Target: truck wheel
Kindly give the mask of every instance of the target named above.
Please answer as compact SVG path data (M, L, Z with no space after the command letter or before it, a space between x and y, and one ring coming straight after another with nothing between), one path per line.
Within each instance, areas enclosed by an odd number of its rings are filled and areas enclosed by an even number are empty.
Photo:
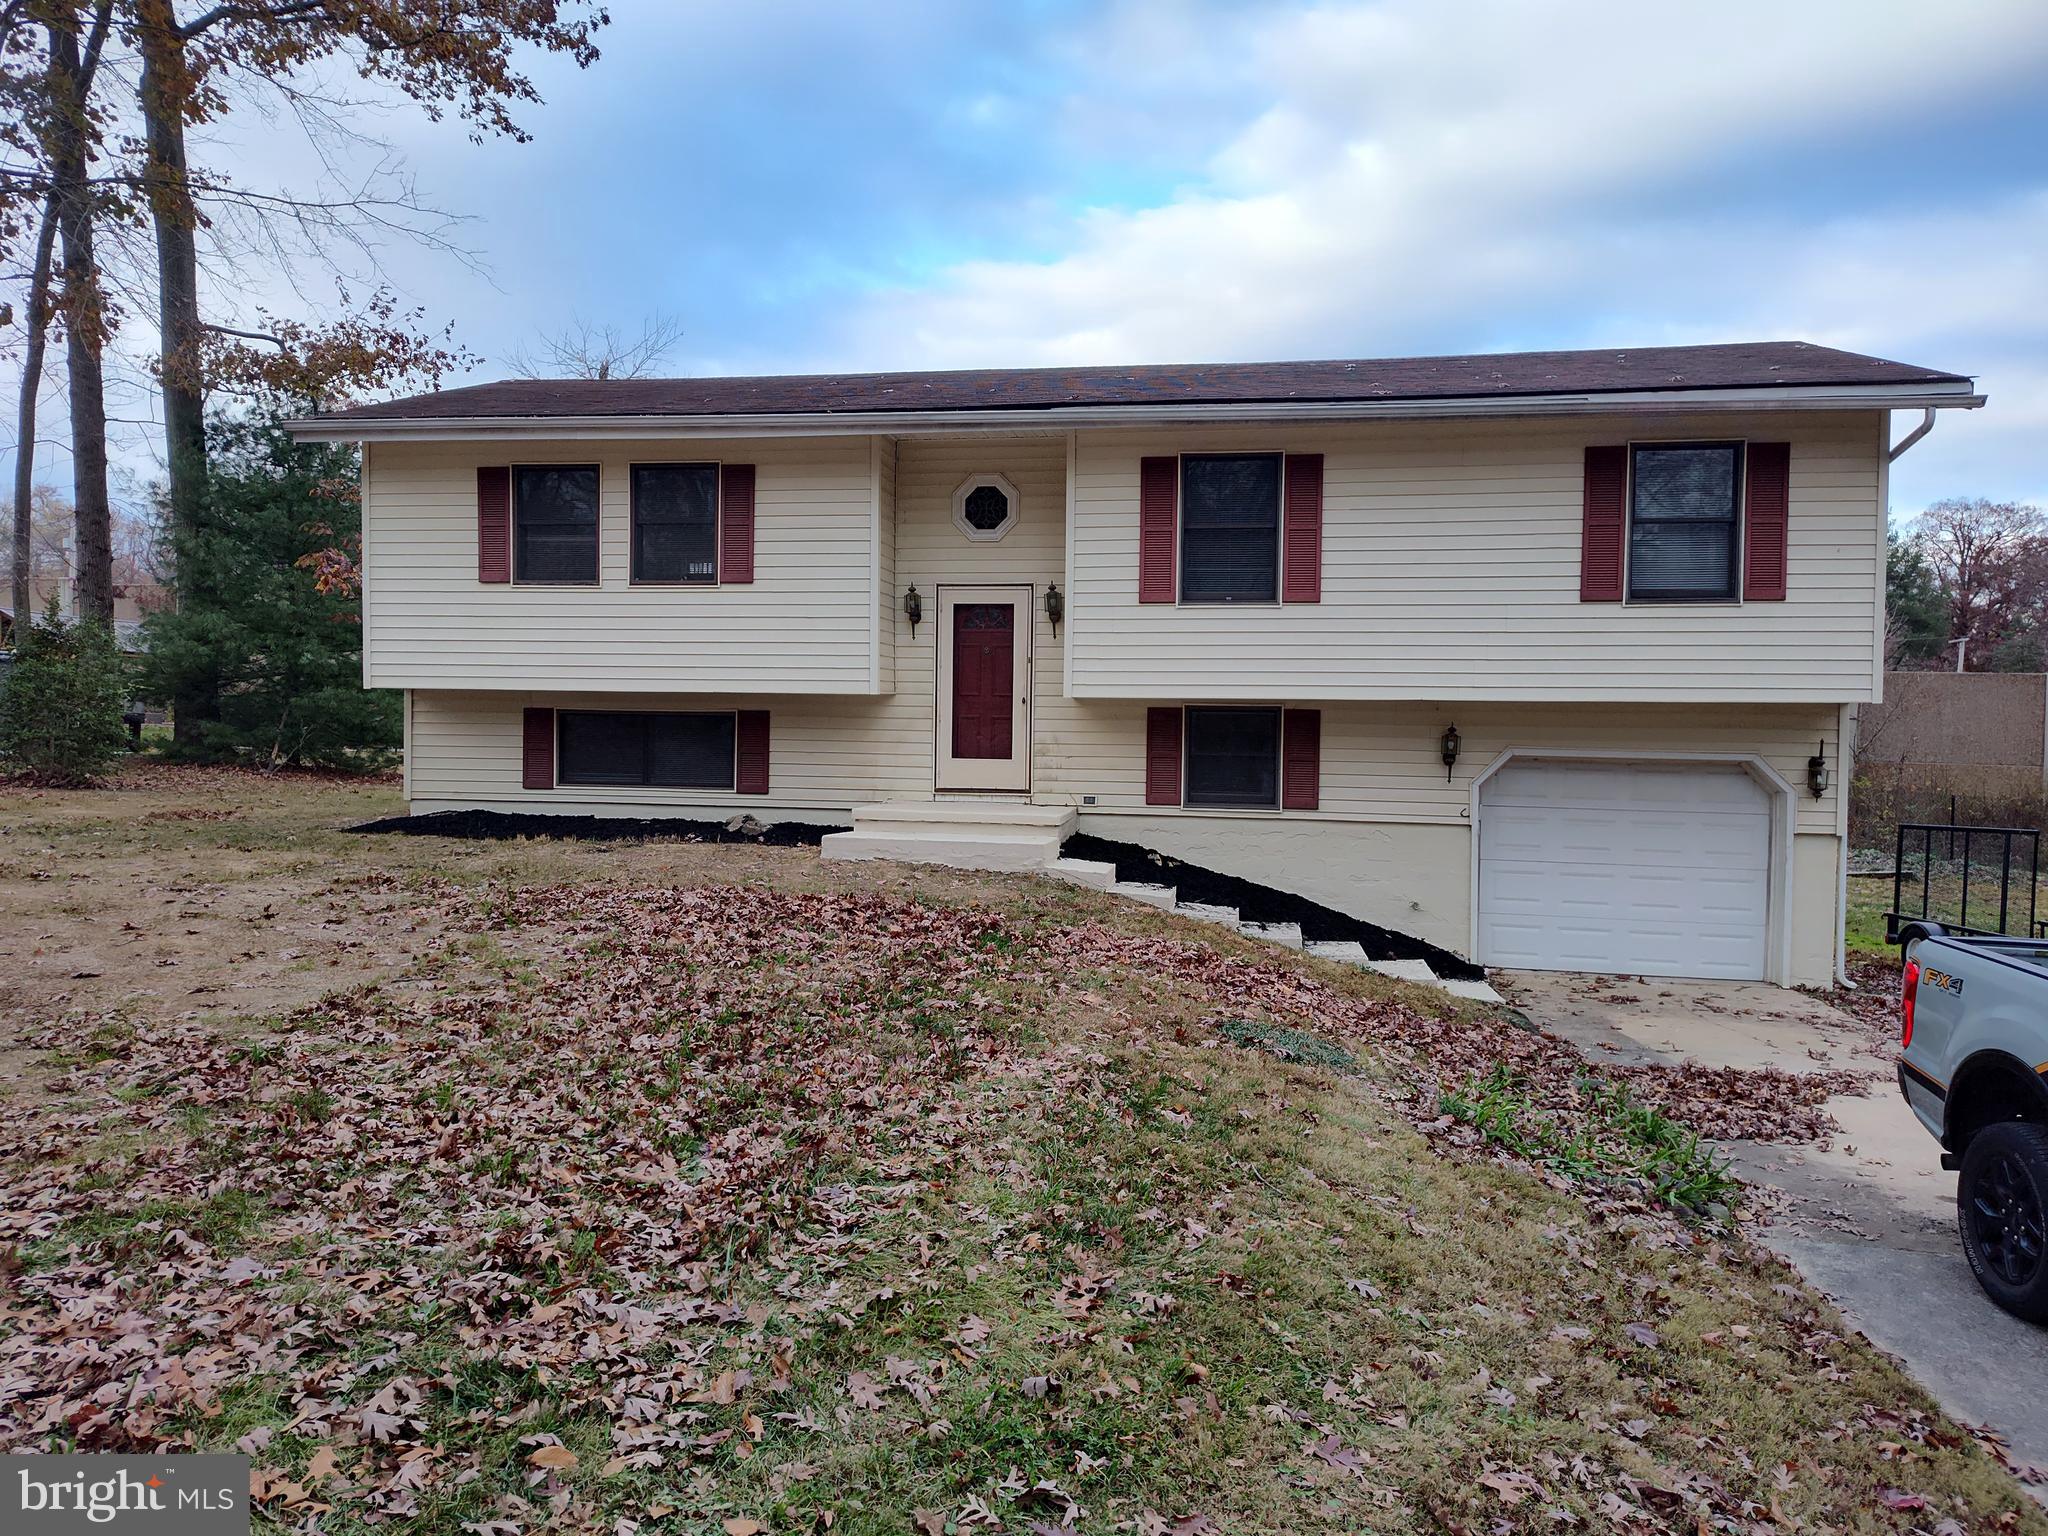
M2005 1310L2033 1322L2048 1321L2048 1195L2048 1125L2005 1120L1991 1124L1973 1136L1962 1159L1958 1190L1959 1223L1962 1243L1973 1272L1986 1293Z

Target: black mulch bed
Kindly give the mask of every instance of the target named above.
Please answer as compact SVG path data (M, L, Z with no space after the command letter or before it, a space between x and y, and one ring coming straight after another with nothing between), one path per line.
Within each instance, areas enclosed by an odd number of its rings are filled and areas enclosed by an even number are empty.
M816 846L824 835L845 828L785 821L733 830L726 823L675 818L637 819L571 815L514 814L479 810L468 810L386 818L350 828L357 833L390 833L490 840L540 837L602 841L671 841L787 847Z
M1422 959L1442 978L1484 979L1484 969L1423 940L1375 926L1298 896L1190 864L1139 846L1077 833L1063 844L1064 856L1115 864L1119 880L1175 885L1181 900L1236 908L1248 922L1299 924L1305 940L1357 942L1373 960ZM729 828L728 823L675 818L639 819L466 810L387 818L357 825L350 831L492 840L541 837L601 841L669 841L785 847L816 846L824 836L843 827L790 822Z
M1065 842L1061 851L1066 857L1114 864L1119 881L1173 885L1180 900L1236 908L1245 921L1298 924L1306 941L1359 943L1368 957L1376 960L1423 959L1440 978L1484 980L1484 968L1420 939L1372 925L1328 907L1276 889L1193 865L1141 846L1076 833Z

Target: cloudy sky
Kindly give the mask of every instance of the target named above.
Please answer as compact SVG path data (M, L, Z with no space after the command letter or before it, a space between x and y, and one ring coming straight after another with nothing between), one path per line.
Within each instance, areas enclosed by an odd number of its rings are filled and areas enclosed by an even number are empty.
M398 287L488 360L470 380L502 374L516 349L573 318L631 328L659 310L686 328L667 370L681 373L1378 355L1797 337L1978 375L1992 404L1969 418L1953 413L1896 468L1893 509L1902 516L1945 494L2048 499L2048 5L2038 0L1713 0L1713 4L1540 4L1519 0L1332 0L1322 4L1085 0L615 0L597 65L534 64L546 105L523 113L532 143L472 145L459 128L395 109L372 126L401 150L427 200L468 217L458 234L482 268L394 243L380 257ZM321 180L288 135L249 123L217 144L253 179L310 187Z

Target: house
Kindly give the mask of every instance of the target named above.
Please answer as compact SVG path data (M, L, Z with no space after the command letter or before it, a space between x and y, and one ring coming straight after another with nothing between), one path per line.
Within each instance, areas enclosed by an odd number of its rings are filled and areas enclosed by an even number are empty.
M1827 983L1837 968L1845 858L1844 739L1853 706L1879 697L1890 411L1981 405L1969 378L1797 342L1394 360L785 377L491 383L304 419L300 438L363 444L366 684L405 690L406 792L414 809L789 819L853 828L825 843L832 857L899 854L1003 867L1047 865L1071 829L1282 889L1491 965Z
M170 607L174 599L168 585L150 580L122 578L118 561L112 595L114 601L113 632L121 650L135 655L146 649L143 622L150 614ZM60 575L36 577L31 584L30 622L53 610L63 619L74 620L79 612L77 576L68 572ZM4 598L0 596L0 646L17 644L22 625Z

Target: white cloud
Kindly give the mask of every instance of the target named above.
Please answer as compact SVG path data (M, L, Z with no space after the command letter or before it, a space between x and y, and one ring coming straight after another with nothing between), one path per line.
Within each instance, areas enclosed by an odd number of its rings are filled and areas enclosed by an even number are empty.
M1230 0L1114 0L1084 25L979 29L917 0L891 0L857 17L812 0L716 0L690 9L625 5L595 72L538 63L551 106L528 113L539 142L478 148L407 107L371 119L418 167L429 196L480 215L463 233L494 267L494 280L394 241L389 264L401 288L491 354L572 312L632 323L651 309L680 308L693 328L686 368L741 371L1318 356L1794 336L1981 373L1992 409L1948 417L1894 477L1899 507L1958 492L2048 496L2048 172L2011 172L2004 193L1964 192L1937 174L1888 181L1867 147L1902 124L1958 117L1969 102L2019 100L2048 64L2048 7L2035 0L1705 0L1653 6L1609 0L1357 0L1249 5ZM929 162L934 137L999 142L1025 134L1050 154L992 161L980 208L958 215L961 245L943 245L950 188ZM301 144L255 118L221 128L219 151L258 184L320 185ZM710 63L746 91L682 133L661 98ZM229 275L218 308L265 302L316 313L260 266ZM941 252L1005 237L1051 255L943 263ZM1074 211L1060 191L1102 185L1102 206ZM895 290L872 287L876 267L919 274ZM1796 185L1863 165L1854 187ZM1946 151L1967 170L1977 147L1960 134ZM831 86L814 121L790 113ZM710 261L664 261L667 244ZM818 188L855 188L835 205Z
M1587 340L1612 340L1600 318L1617 292L1640 297L1662 325L1718 331L1756 309L1727 277L1739 271L1750 294L1774 290L1771 272L1838 266L1845 260L1831 231L1714 219L1713 212L1644 229L1617 205L1770 148L1841 135L2011 82L2048 60L2048 9L2033 4L1873 5L1866 3L1541 7L1500 0L1458 6L1402 0L1385 6L1318 4L1219 27L1208 47L1188 8L1152 3L1119 9L1100 34L1090 88L1163 108L1204 57L1257 98L1241 119L1217 133L1200 177L1155 207L1089 210L1073 217L1062 254L1048 260L963 262L917 290L880 294L829 345L836 361L929 365L1216 358L1452 347L1515 339L1473 317L1588 305ZM1871 272L1944 281L1946 253L1890 243L1862 255ZM1810 305L1779 304L1783 331L1854 328L1857 314L1816 284ZM2018 279L2039 279L2042 245L2015 246L2004 277L1970 299L1990 315Z

